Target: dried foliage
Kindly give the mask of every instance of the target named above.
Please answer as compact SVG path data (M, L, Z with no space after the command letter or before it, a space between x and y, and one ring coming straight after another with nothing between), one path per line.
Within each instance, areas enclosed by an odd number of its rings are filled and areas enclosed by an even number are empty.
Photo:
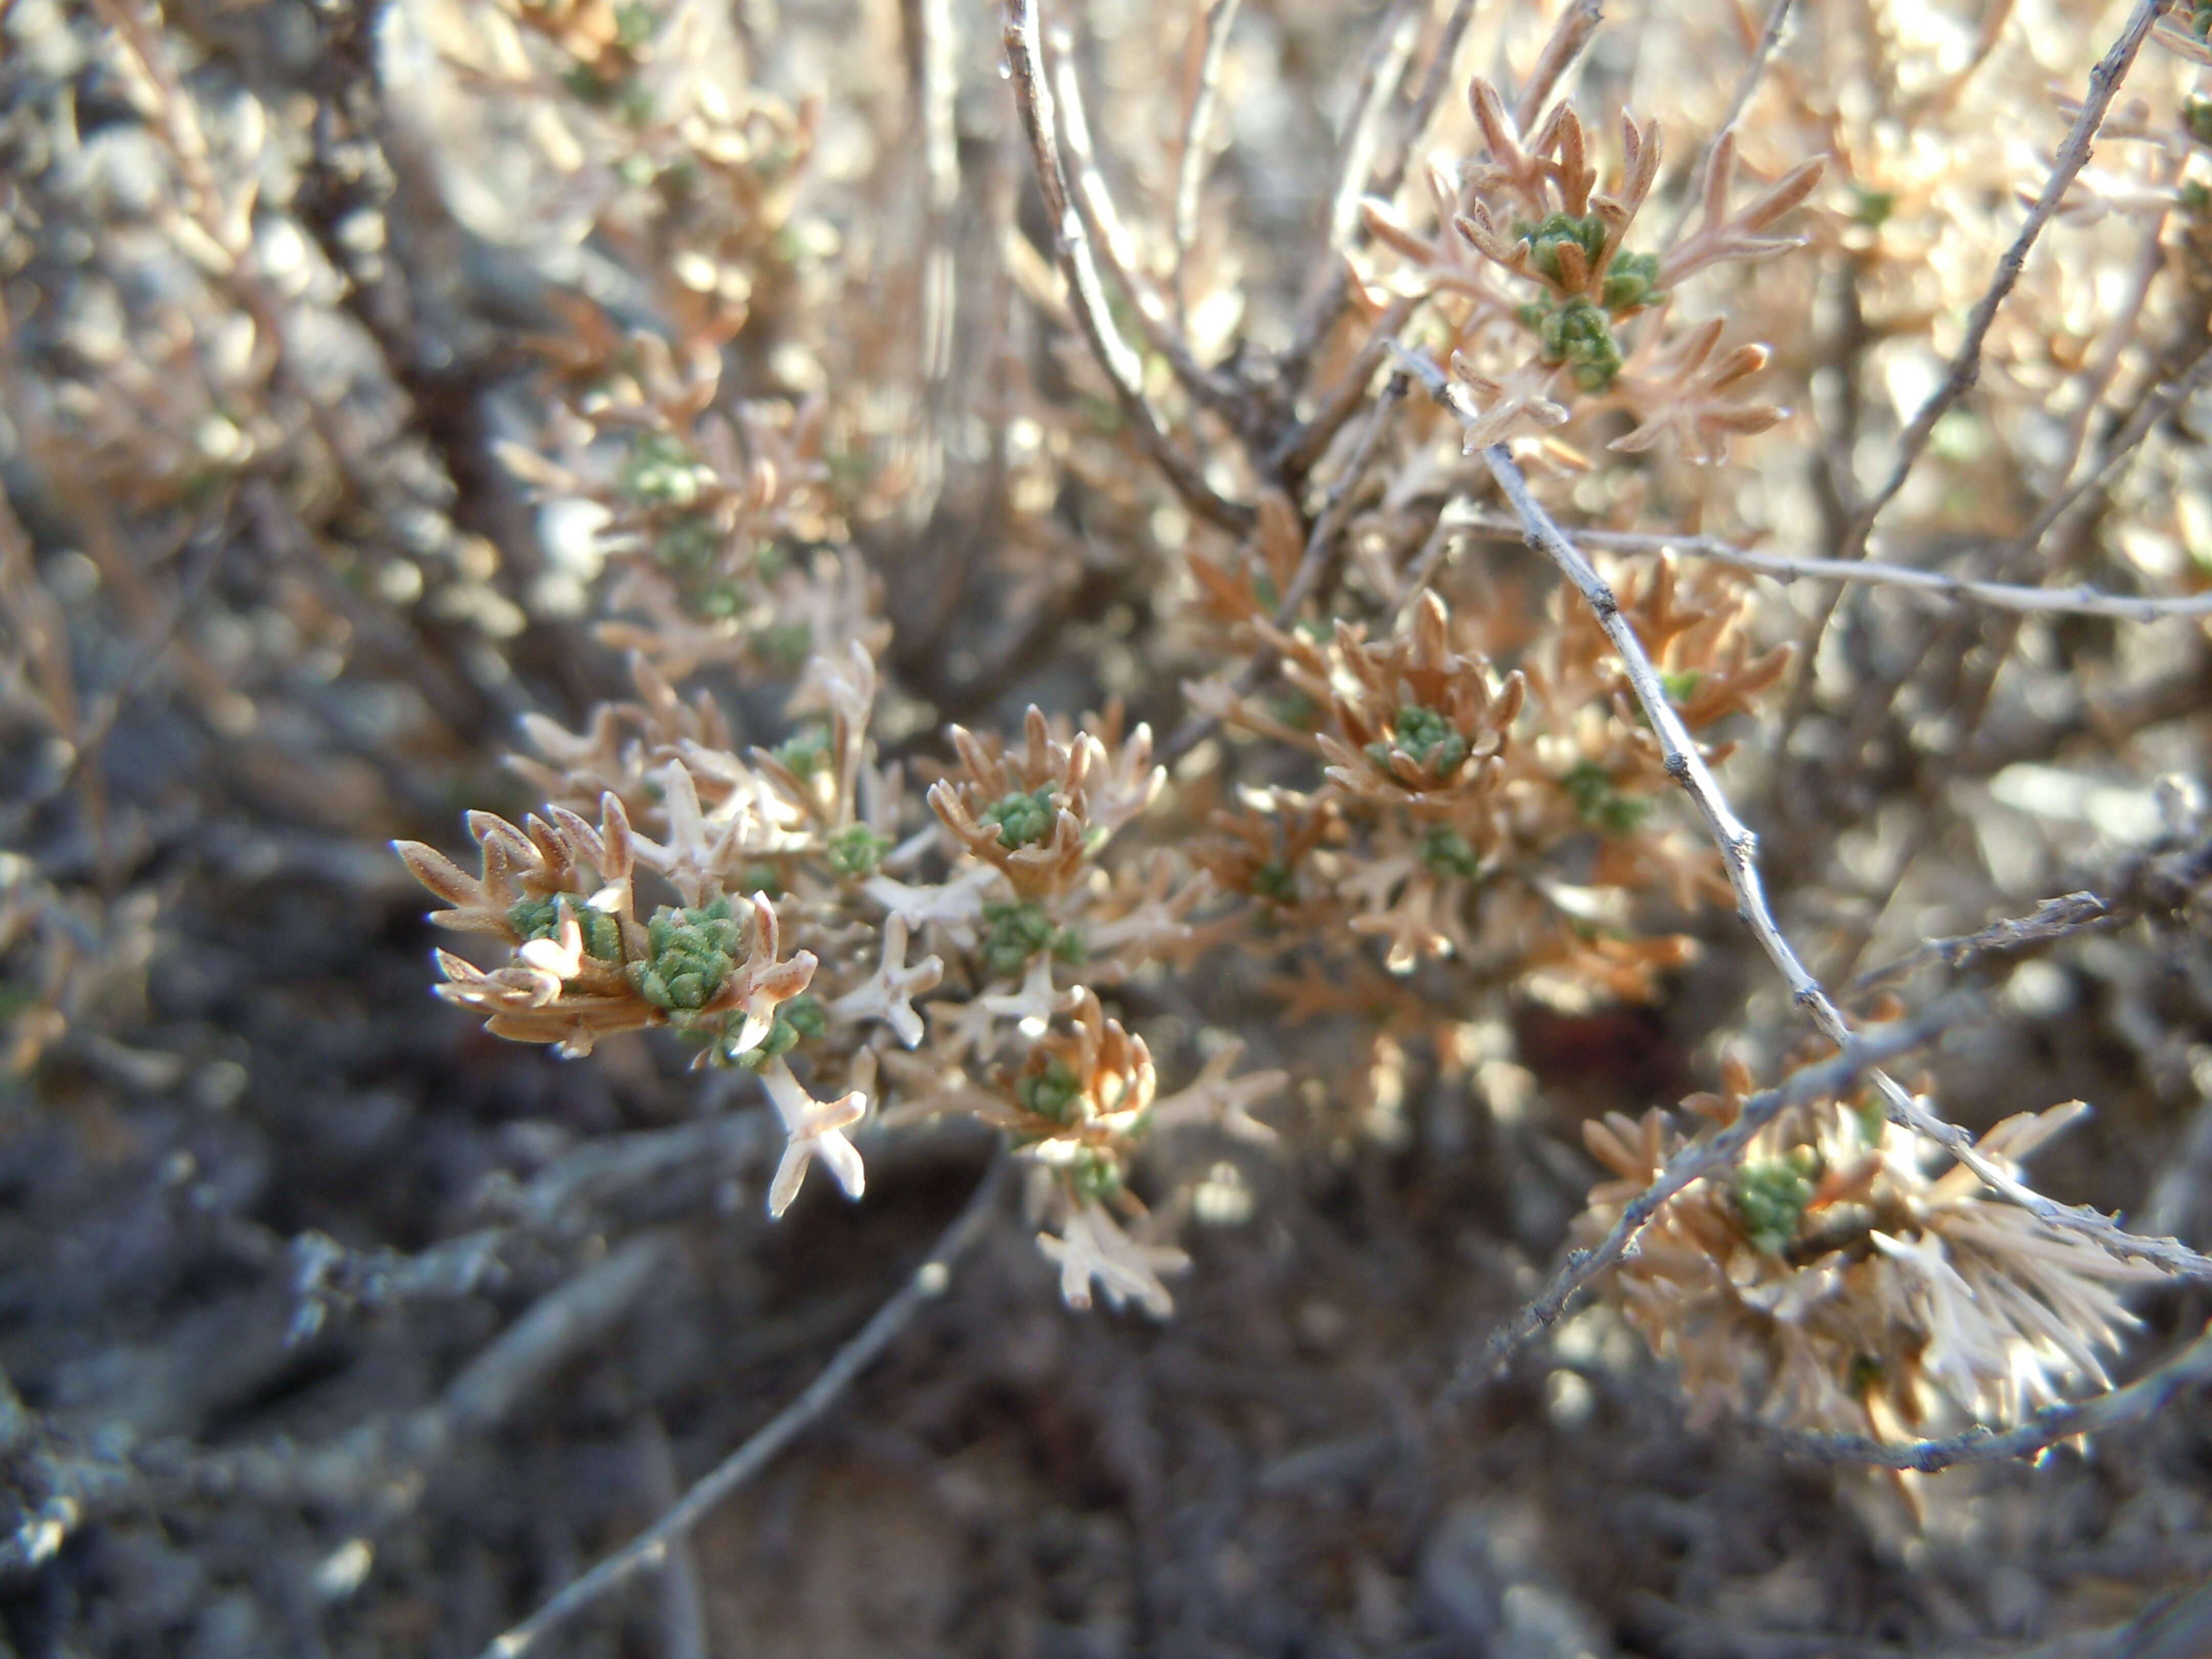
M690 0L390 0L366 8L0 0L0 1042L9 1266L24 1285L1 1328L1 1646L37 1654L531 1650L570 1621L653 1624L654 1650L1810 1652L2043 1638L2136 1652L2169 1587L2209 1571L2197 1323L2212 1274L2212 480L2200 431L2212 333L2212 9L2160 3L2045 8L1394 3L1374 14L1218 4L708 7ZM901 1386L876 1401L927 1494L779 1510L808 1560L925 1559L898 1605L763 1561L749 1531L708 1517L896 1344ZM1061 1583L1006 1540L1082 1510ZM2087 1463L1933 1477L1949 1463L2037 1456L2094 1425ZM2063 1516L2035 1537L1990 1530L1995 1492ZM641 1495L612 1499L580 1449L619 1442ZM2084 1540L2130 1595L2075 1595ZM442 938L424 1006L418 885ZM1302 1493L1368 1487L1358 1526ZM1600 1528L1580 1559L1545 1527ZM613 1593L653 1571L657 1612Z

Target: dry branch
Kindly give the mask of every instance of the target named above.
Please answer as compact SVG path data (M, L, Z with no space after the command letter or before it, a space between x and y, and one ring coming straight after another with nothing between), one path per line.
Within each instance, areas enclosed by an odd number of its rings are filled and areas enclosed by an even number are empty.
M1277 629L1291 627L1305 602L1322 591L1336 559L1338 543L1360 483L1365 477L1393 416L1410 389L1405 375L1394 374L1374 404L1341 475L1330 489L1302 552L1300 563L1273 617ZM1201 715L1187 720L1161 743L1155 757L1161 764L1170 766L1219 729L1222 721L1214 715ZM1234 681L1237 696L1243 696L1256 689L1276 667L1278 655L1270 647L1256 653Z
M1615 532L1583 528L1574 533L1592 546L1632 552L1674 552L1723 563L1783 580L1816 580L1899 588L1946 600L1968 601L2019 613L2101 616L2140 623L2212 615L2212 592L2156 597L2113 593L2087 584L2064 587L2048 587L1983 580L1919 568L1874 562L1795 557L1759 552L1705 535ZM1466 527L1486 535L1521 538L1519 524L1480 518L1466 520Z
M983 1236L993 1216L1006 1164L996 1160L963 1211L898 1291L843 1346L802 1394L689 1490L679 1502L636 1539L563 1588L528 1619L494 1639L480 1659L519 1659L551 1632L639 1573L662 1565L669 1547L827 1411L872 1360L897 1337L921 1309L945 1294L952 1266Z
M1199 67L1183 128L1173 205L1172 232L1175 253L1174 289L1178 318L1188 318L1185 264L1195 240L1200 191L1205 174L1212 118L1238 0L1211 0L1200 19L1201 45Z
M1085 217L1071 198L1067 172L1060 150L1057 115L1039 33L1037 0L1008 0L1003 41L1036 177L1054 230L1059 262L1069 285L1075 315L1141 447L1188 505L1206 520L1240 536L1251 527L1253 509L1224 498L1207 483L1193 460L1173 444L1164 420L1144 389L1142 364L1113 321Z
M1846 1091L1871 1069L1932 1039L1956 1021L1966 1005L1954 1001L1854 1038L1838 1054L1790 1074L1780 1085L1750 1097L1734 1121L1683 1148L1628 1205L1605 1237L1593 1247L1574 1250L1542 1293L1462 1359L1446 1398L1465 1395L1503 1367L1522 1345L1559 1320L1575 1293L1622 1256L1664 1203L1697 1180L1733 1167L1761 1128L1785 1109Z
M1889 476L1863 507L1841 552L1844 558L1855 559L1863 553L1876 519L1899 491L1926 446L1936 423L1963 398L1978 379L1982 349L1996 313L2020 279L2030 252L2088 160L2112 100L2169 0L2140 0L2123 33L2090 74L2087 94L2042 189L2016 237L1998 262L1989 286L1969 315L1963 337L1942 381L1901 434Z
M1785 1450L1826 1462L1860 1463L1927 1474L1960 1465L2027 1459L2065 1441L2112 1430L2152 1416L2184 1393L2212 1383L2212 1326L2185 1349L2133 1382L2086 1401L2047 1407L2004 1431L1978 1426L1948 1437L1897 1444L1863 1437L1768 1431L1772 1439Z
M1534 495L1507 449L1498 445L1483 451L1485 461L1516 513L1530 547L1545 554L1580 591L1614 645L1634 693L1662 746L1666 770L1692 798L1722 854L1742 921L1823 1036L1843 1048L1852 1040L1851 1027L1780 929L1766 898L1757 861L1758 839L1735 813L1668 698L1656 669L1622 612L1611 588ZM1891 1120L1936 1142L1990 1187L2048 1224L2087 1237L2115 1256L2147 1261L2178 1276L2212 1279L2212 1260L2174 1240L2139 1237L2094 1208L2062 1205L2034 1191L1978 1151L1967 1132L1938 1117L1884 1072L1871 1076ZM1465 426L1474 426L1480 415L1433 363L1400 347L1397 356Z

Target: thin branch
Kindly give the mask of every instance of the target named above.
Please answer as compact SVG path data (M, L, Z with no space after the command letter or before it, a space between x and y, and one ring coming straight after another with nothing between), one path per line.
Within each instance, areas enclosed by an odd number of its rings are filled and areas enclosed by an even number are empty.
M1647 1188L1629 1202L1606 1236L1596 1245L1572 1251L1545 1291L1462 1361L1446 1399L1462 1395L1501 1367L1522 1344L1558 1321L1576 1292L1621 1257L1644 1227L1668 1201L1693 1182L1733 1167L1759 1130L1785 1109L1848 1091L1870 1068L1927 1042L1955 1019L1964 1005L1956 999L1855 1039L1837 1055L1791 1073L1780 1085L1751 1096L1734 1121L1677 1151Z
M1195 242L1200 195L1206 165L1209 136L1229 40L1239 0L1212 0L1202 19L1203 44L1198 73L1183 130L1173 210L1174 287L1177 314L1187 320L1186 264Z
M1923 568L1872 562L1796 557L1758 552L1708 536L1659 534L1579 529L1577 537L1592 545L1632 552L1674 551L1785 580L1815 580L1902 588L1949 600L1968 600L2016 612L2100 616L2140 622L2212 615L2212 591L2185 595L2151 597L2117 594L2087 585L2053 587L1986 581ZM1492 519L1468 520L1468 527L1487 535L1521 538L1521 526Z
M1375 325L1369 339L1351 366L1307 420L1291 428L1265 459L1267 471L1277 477L1301 473L1319 459L1338 430L1359 409L1375 371L1387 354L1389 342L1400 334L1425 301L1425 296L1402 295L1394 299Z
M1441 508L1432 529L1410 566L1391 610L1399 629L1407 627L1415 605L1462 532L1478 522L1466 497L1454 495Z
M1404 123L1394 161L1378 181L1376 193L1386 198L1395 196L1409 167L1416 147L1425 134L1452 80L1461 49L1475 10L1474 0L1454 0Z
M1383 114L1400 85L1417 39L1424 6L1414 0L1397 0L1371 47L1350 112L1335 183L1331 194L1323 264L1340 277L1340 258L1359 223L1359 204L1366 193Z
M1474 10L1474 0L1455 0L1407 117L1392 162L1373 183L1373 193L1386 199L1395 197L1404 179L1413 149L1427 129L1446 87ZM1325 279L1310 297L1293 331L1292 341L1279 362L1286 380L1302 380L1310 359L1342 311L1348 276L1340 258L1325 262ZM1377 52L1382 49L1398 14L1391 13L1377 39ZM1362 179L1354 196L1368 191L1368 180ZM1337 195L1345 189L1341 176Z
M678 1538L668 1546L659 1579L662 1659L708 1659L711 1652L697 1563L688 1538ZM642 1415L632 1440L645 1500L655 1512L666 1510L680 1498L674 1460L665 1427L657 1413L648 1411Z
M1139 443L1186 503L1206 520L1241 537L1255 522L1253 508L1225 500L1207 483L1194 462L1170 442L1163 420L1144 392L1142 363L1120 334L1112 319L1083 216L1072 203L1059 141L1054 98L1045 66L1038 29L1037 0L1007 0L1003 40L1018 108L1048 217L1054 228L1057 256L1070 288L1075 314Z
M2157 1413L2182 1393L2212 1382L2212 1325L2188 1347L2134 1382L2088 1400L2047 1407L2004 1431L1978 1426L1950 1437L1898 1444L1861 1437L1769 1430L1770 1436L1784 1449L1826 1462L1866 1463L1896 1469L1929 1474L1959 1465L2030 1458L2067 1439L2108 1431Z
M1291 626L1305 601L1321 590L1334 563L1333 552L1358 486L1365 477L1396 408L1402 403L1410 388L1407 375L1394 373L1376 402L1341 475L1329 490L1302 552L1300 563L1272 619L1278 630ZM1153 757L1159 765L1170 765L1221 728L1220 718L1206 714L1186 720L1160 744ZM1270 647L1258 651L1232 684L1239 698L1256 689L1276 667L1279 656Z
M1348 276L1340 257L1358 222L1357 204L1368 191L1375 124L1387 100L1380 96L1367 100L1370 82L1364 78L1332 206L1325 279L1310 297L1294 331L1294 342L1281 361L1295 373L1299 372L1340 312ZM1395 196L1447 87L1474 9L1471 0L1459 0L1449 17L1408 115L1394 161L1376 184L1373 193L1386 200ZM1573 0L1555 25L1516 101L1516 120L1524 132L1532 128L1546 103L1603 21L1602 0ZM1400 13L1394 12L1378 41L1378 58L1396 49ZM1402 77L1411 39L1389 67L1392 84Z
M2028 917L2005 919L1968 934L1928 940L1899 958L1858 975L1847 987L1847 994L1856 997L1883 984L1911 975L1923 966L1939 963L1954 971L1984 956L2009 956L2036 949L2087 932L2106 930L2129 918L2096 894L2084 890L2040 901Z
M1561 16L1517 96L1513 113L1516 125L1524 135L1534 131L1552 94L1594 35L1603 19L1602 0L1575 0Z
M210 538L207 548L182 580L169 616L158 632L143 643L131 664L100 702L74 745L74 753L67 769L54 786L55 793L67 788L86 768L96 763L118 720L143 690L168 652L193 608L216 572L228 536L220 532Z
M904 521L916 532L927 524L936 508L945 477L945 432L949 408L958 303L953 230L961 185L956 112L957 86L956 32L950 0L915 0L913 74L926 187L919 268L919 366L924 392L921 416L913 434L915 483L901 509Z
M1850 532L1842 556L1855 559L1863 551L1875 520L1900 489L1923 453L1936 424L1965 396L1978 379L1983 346L1997 313L2019 280L2031 250L2090 157L2095 139L2115 94L2169 0L2140 0L2121 36L2090 73L2088 93L2042 191L2011 246L2000 258L1989 286L1969 315L1965 334L1940 386L1922 407L1902 435L1890 475L1863 507Z
M1942 382L1901 435L1891 472L1880 489L1864 500L1845 533L1838 557L1851 562L1863 557L1878 517L1900 490L1923 452L1936 423L1960 401L1978 379L1982 349L1997 312L2017 283L2033 246L2090 156L2094 141L2120 84L2169 0L2141 0L2119 38L2091 72L2088 93L2042 191L2015 238L1999 261L1989 286L1969 315L1964 337ZM1810 706L1814 686L1814 663L1845 590L1838 586L1830 593L1805 629L1794 684L1784 716L1778 749L1786 752L1798 723Z
M1328 494L1279 611L1278 627L1286 627L1306 599L1323 591L1334 562L1334 551L1360 485L1364 479L1397 410L1410 392L1410 380L1403 374L1393 374L1372 408L1369 422L1347 459L1343 471Z
M2148 295L2168 260L2164 240L2170 215L2162 211L2142 228L2142 242L2127 299L2116 315L2095 357L2075 377L2081 388L2080 405L2068 422L2063 464L2052 473L2060 487L2074 477L2089 444L2093 426L2124 357L2135 343ZM2055 521L2065 510L2065 505L2046 506L2047 523Z
M1060 135L1073 175L1073 200L1091 246L1117 287L1126 296L1147 345L1167 362L1191 397L1241 428L1249 414L1249 398L1235 381L1202 367L1170 320L1158 295L1133 272L1128 249L1132 245L1097 159L1073 62L1073 38L1063 26L1049 30L1050 57Z
M2212 338L2201 338L2194 343L2183 373L2154 394L2142 399L2119 432L2114 434L2109 451L2097 469L2056 494L2040 511L2011 550L2016 557L2037 547L2052 526L2089 492L2105 490L2120 474L2149 433L2203 386L2212 370Z
M901 1289L845 1344L801 1395L699 1481L653 1526L555 1595L532 1616L500 1636L483 1650L480 1659L519 1659L550 1632L641 1571L662 1566L672 1547L720 1502L767 1466L787 1445L822 1416L862 1371L901 1334L921 1309L945 1294L953 1265L981 1237L994 1213L1007 1163L1002 1157L994 1162L964 1208Z
M1506 447L1494 445L1482 452L1487 466L1514 508L1529 546L1545 554L1580 591L1613 645L1635 694L1661 745L1665 770L1691 795L1720 852L1738 903L1738 914L1821 1034L1842 1049L1853 1040L1849 1023L1780 929L1766 896L1757 861L1758 839L1736 816L1668 698L1656 668L1608 585L1536 499ZM2118 1258L2143 1260L2179 1276L2212 1279L2212 1260L2172 1239L2143 1239L2094 1208L2059 1204L2027 1187L2003 1167L1979 1152L1967 1132L1940 1118L1884 1072L1871 1073L1890 1120L1936 1141L1985 1184L2048 1225L2087 1237ZM1400 346L1395 354L1464 425L1472 428L1480 415L1436 365Z
M216 1498L240 1493L261 1502L343 1505L370 1502L404 1508L420 1486L416 1477L452 1449L458 1439L489 1433L564 1365L603 1341L664 1277L672 1243L659 1232L634 1237L537 1301L449 1382L435 1402L412 1411L374 1418L330 1442L304 1448L285 1439L210 1451L163 1442L149 1446L135 1459L146 1484L155 1494L187 1492Z
M1653 246L1669 248L1680 240L1684 228L1704 198L1708 177L1722 140L1735 127L1760 85L1787 26L1794 0L1775 0L1760 37L1738 80L1728 113L1712 131L1671 227Z

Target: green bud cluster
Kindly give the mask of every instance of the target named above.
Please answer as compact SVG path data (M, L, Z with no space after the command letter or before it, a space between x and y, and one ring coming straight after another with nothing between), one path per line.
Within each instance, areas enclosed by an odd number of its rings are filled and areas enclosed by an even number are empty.
M575 917L585 953L596 960L614 963L622 959L621 930L617 918L579 903L573 896L555 894L525 897L509 908L505 918L507 924L524 941L558 938L563 910Z
M1658 674L1664 690L1670 702L1681 703L1693 697L1702 684L1702 673L1698 670L1662 671Z
M629 967L638 993L656 1006L678 1014L702 1009L724 988L743 945L743 923L734 917L727 897L718 897L708 905L693 909L663 907L655 912L647 927L647 955Z
M615 45L625 51L633 52L649 42L658 32L659 25L653 9L641 0L627 0L615 9L614 20L616 25Z
M1071 1166L1072 1181L1079 1197L1102 1201L1110 1201L1122 1188L1123 1177L1118 1163L1112 1154L1099 1148L1085 1147L1080 1151Z
M1668 296L1659 287L1660 259L1653 253L1620 253L1611 261L1601 283L1601 298L1604 309L1616 314L1630 310L1656 305Z
M1388 772L1392 749L1405 754L1434 776L1443 776L1456 769L1469 752L1467 740L1443 714L1428 708L1410 705L1400 708L1395 720L1391 742L1369 744L1364 752L1381 768Z
M684 601L691 614L702 621L720 622L733 618L744 608L745 594L736 583L725 580L712 580L691 587L684 594Z
M1555 282L1563 280L1559 260L1559 247L1570 242L1581 247L1587 264L1594 265L1602 252L1607 234L1603 221L1595 213L1578 218L1557 211L1539 223L1518 221L1514 227L1516 236L1530 246L1532 264L1540 274Z
M813 647L811 626L802 621L771 624L754 630L747 641L752 650L773 669L791 673L804 665Z
M1853 1111L1857 1120L1863 1141L1869 1148L1878 1148L1884 1139L1887 1115L1882 1103L1879 1098L1869 1097Z
M1473 878L1479 873L1480 858L1464 837L1447 825L1432 825L1423 835L1419 854L1424 865L1437 875L1449 878Z
M889 839L878 835L865 824L855 823L830 836L827 847L827 861L838 875L851 878L865 878L874 875L880 867L883 856L891 845Z
M2192 7L2190 26L2191 31L2200 40L2212 40L2212 3L2207 3L2205 0L2200 0Z
M1285 860L1276 858L1261 865L1252 872L1251 890L1262 896L1279 902L1295 902L1297 890L1295 872L1291 865Z
M779 1006L768 1034L757 1046L737 1056L738 1065L754 1071L763 1069L770 1061L788 1053L801 1042L819 1038L827 1030L827 1018L817 1000L811 994L802 993L789 998ZM726 1023L732 1036L743 1017L732 1014Z
M757 862L747 866L740 873L740 886L745 892L759 892L772 899L782 896L785 891L781 872L776 865L766 862Z
M1016 976L1024 972L1029 961L1039 952L1048 951L1059 960L1075 963L1083 960L1086 950L1081 934L1075 930L1057 928L1042 908L1033 903L987 905L982 915L988 928L981 949L988 968L996 975Z
M1583 821L1608 836L1627 836L1640 828L1650 810L1650 801L1621 793L1603 768L1588 760L1579 763L1560 780Z
M1013 1085L1017 1101L1028 1112L1063 1123L1068 1121L1068 1112L1081 1094L1081 1081L1064 1061L1055 1056L1049 1059L1044 1071L1019 1077Z
M1605 312L1584 297L1576 295L1550 309L1534 304L1522 307L1516 315L1538 334L1543 361L1550 364L1568 366L1576 385L1586 392L1606 391L1620 371L1623 359Z
M685 514L657 535L651 548L655 562L679 575L694 578L705 575L712 568L722 547L724 537L713 518L701 514Z
M1810 1147L1798 1147L1783 1159L1745 1165L1738 1171L1731 1195L1737 1214L1753 1248L1769 1255L1781 1255L1795 1239L1804 1212L1814 1194L1819 1155Z
M796 732L769 752L795 775L802 778L827 769L830 762L830 744L829 733L817 727L808 727Z
M2182 112L2185 125L2191 135L2202 143L2212 146L2212 99L2191 96L2185 100Z
M647 433L638 437L617 480L622 493L633 501L690 507L698 500L703 479L710 477L681 441L663 434Z
M1857 223L1870 228L1878 228L1893 213L1896 199L1894 191L1875 190L1855 185L1851 188L1855 205L1853 217Z
M1051 835L1057 816L1049 785L1028 793L1015 791L988 805L979 816L981 823L1000 826L1001 846L1015 849L1044 841Z

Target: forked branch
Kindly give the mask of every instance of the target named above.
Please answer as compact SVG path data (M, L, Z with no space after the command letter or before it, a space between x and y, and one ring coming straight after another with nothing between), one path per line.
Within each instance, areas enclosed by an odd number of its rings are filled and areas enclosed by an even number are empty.
M1574 1294L1621 1257L1667 1201L1698 1179L1730 1169L1763 1127L1786 1109L1846 1091L1874 1066L1926 1042L1954 1021L1965 1005L1954 1000L1855 1039L1838 1054L1789 1075L1780 1085L1750 1097L1734 1121L1682 1148L1644 1190L1631 1200L1604 1238L1594 1246L1572 1251L1546 1290L1491 1337L1484 1349L1464 1358L1449 1393L1462 1394L1478 1383L1486 1370L1502 1367L1518 1347L1559 1319Z
M1720 851L1744 922L1823 1036L1846 1050L1854 1038L1849 1022L1784 935L1766 897L1757 861L1758 838L1735 814L1668 696L1658 672L1606 580L1538 501L1505 447L1493 446L1482 452L1486 464L1514 509L1528 545L1548 557L1583 595L1614 647L1640 705L1661 744L1665 769L1691 795ZM2034 1191L1976 1148L1968 1133L1939 1117L1886 1073L1870 1073L1890 1120L1936 1141L1988 1186L2051 1226L2081 1234L2117 1257L2145 1261L2178 1276L2212 1279L2212 1260L2173 1239L2142 1238L2093 1208L2060 1204ZM1435 364L1400 347L1395 356L1465 427L1474 427L1480 414Z
M1054 96L1042 52L1036 0L1007 0L1003 40L1012 84L1048 218L1053 225L1058 259L1069 286L1074 313L1140 446L1188 505L1207 521L1242 536L1255 520L1252 508L1225 499L1208 483L1194 462L1171 441L1163 418L1144 389L1142 361L1121 335L1112 318L1085 219L1072 199L1066 168L1060 150Z
M1893 1444L1862 1436L1773 1431L1773 1439L1785 1449L1823 1462L1862 1463L1926 1474L1960 1465L2030 1458L2068 1439L2105 1431L2152 1416L2185 1391L2212 1383L2212 1325L2185 1349L2134 1382L2087 1400L2050 1407L2003 1431L1977 1426L1949 1437Z

